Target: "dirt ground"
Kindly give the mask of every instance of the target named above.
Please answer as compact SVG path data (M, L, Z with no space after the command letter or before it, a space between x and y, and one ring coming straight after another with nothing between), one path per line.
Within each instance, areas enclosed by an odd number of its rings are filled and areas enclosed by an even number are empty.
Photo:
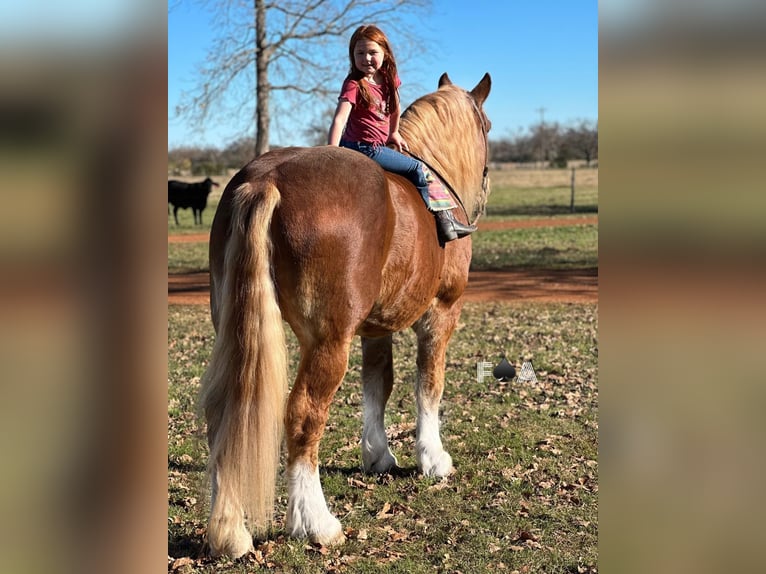
M539 269L514 269L495 271L475 271L470 273L468 285L464 296L466 301L551 302L594 303L598 301L598 269L549 270ZM168 304L209 304L209 274L205 272L186 274L174 274L168 276ZM479 230L492 230L548 226L598 224L597 216L576 218L538 219L520 221L484 222L479 224ZM168 243L195 242L206 242L209 234L172 235L168 237Z

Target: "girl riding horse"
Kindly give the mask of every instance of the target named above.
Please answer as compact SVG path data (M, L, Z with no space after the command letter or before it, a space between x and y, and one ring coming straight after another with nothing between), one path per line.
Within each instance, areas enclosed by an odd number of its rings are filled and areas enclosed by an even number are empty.
M380 29L372 25L362 25L354 32L349 43L350 71L343 84L339 100L328 136L328 144L345 147L359 151L376 161L386 170L406 177L415 184L429 210L435 215L440 241L445 243L472 233L477 227L463 224L455 219L451 210L457 206L447 192L438 182L423 163L399 152L408 150L408 144L399 131L399 105L398 88L401 82L398 76L396 62L388 39ZM385 147L390 143L394 148Z

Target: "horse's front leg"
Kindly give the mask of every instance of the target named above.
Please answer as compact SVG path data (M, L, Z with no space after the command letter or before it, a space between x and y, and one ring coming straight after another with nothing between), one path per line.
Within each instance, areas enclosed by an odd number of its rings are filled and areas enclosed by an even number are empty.
M318 457L319 443L324 432L332 400L344 377L348 365L349 341L333 343L324 342L308 349L302 348L302 357L297 376L287 403L285 425L288 459L286 471L288 486L288 504L286 520L287 535L298 538L306 538L315 543L330 545L342 543L345 539L340 522L328 509L320 483Z
M418 467L425 476L446 477L453 469L451 456L445 451L440 437L439 406L443 394L446 350L450 338L460 314L460 304L448 308L437 301L413 327L417 335L418 341L416 395L417 406L416 457Z
M385 429L384 418L385 407L393 389L393 372L392 337L390 335L380 338L362 338L362 355L363 359L362 370L364 413L364 420L361 446L363 465L366 472L385 473L398 466L397 460L389 448Z

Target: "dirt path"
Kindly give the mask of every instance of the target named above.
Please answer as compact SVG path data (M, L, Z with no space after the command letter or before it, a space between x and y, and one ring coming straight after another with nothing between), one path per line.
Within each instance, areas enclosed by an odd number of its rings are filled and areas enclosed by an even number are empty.
M471 272L465 295L466 301L520 301L594 303L598 301L598 269L549 270L539 269L513 269L509 270ZM168 304L209 304L209 272L177 274L168 276ZM493 230L550 226L598 224L597 216L573 218L550 218L519 221L483 222L479 226L480 230ZM168 237L168 243L203 242L208 241L208 233L203 234L173 235Z
M465 296L466 301L508 301L561 302L594 303L598 301L598 278L596 269L579 270L555 270L524 269L520 270L485 271L475 271L470 274ZM168 284L168 304L209 304L209 272L191 273L192 274L169 275Z

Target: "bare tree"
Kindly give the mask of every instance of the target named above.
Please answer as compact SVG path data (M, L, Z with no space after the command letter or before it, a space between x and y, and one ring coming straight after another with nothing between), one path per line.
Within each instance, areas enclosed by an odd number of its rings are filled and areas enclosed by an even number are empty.
M589 166L593 160L598 157L598 126L597 122L586 120L580 120L577 125L568 129L564 136L565 145L569 148L569 153L572 157L583 158L586 160L586 165Z
M397 47L408 48L422 42L422 31L404 23L409 15L423 15L430 6L430 0L251 0L202 0L212 11L219 34L200 69L196 87L190 92L183 94L176 111L179 116L186 117L196 128L203 128L220 110L243 123L242 135L251 134L255 124L256 156L268 151L271 122L277 104L281 102L286 110L294 110L313 102L322 112L328 105L321 100L340 90L336 80L339 69L343 76L348 65L344 44L358 25L372 22L385 29ZM403 54L397 53L400 62Z
M232 141L226 145L221 154L222 161L227 168L234 168L238 169L244 165L252 159L255 146L255 139L252 137L243 137Z
M306 126L303 130L303 134L309 142L309 145L322 145L327 142L328 130L334 115L335 108L331 107L327 107L317 118L315 121Z

